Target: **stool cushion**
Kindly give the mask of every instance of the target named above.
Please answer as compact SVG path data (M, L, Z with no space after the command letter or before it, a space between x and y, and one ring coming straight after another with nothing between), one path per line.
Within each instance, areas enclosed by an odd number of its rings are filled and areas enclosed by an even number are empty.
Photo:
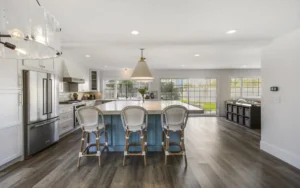
M127 125L128 128L126 129L133 132L140 131L144 130L146 128L146 124L144 123L140 125Z
M184 126L182 124L172 125L168 124L164 124L163 128L164 126L164 129L172 131L177 131L182 130L182 126Z
M102 129L106 127L105 126L104 123L101 123L93 125L84 126L84 131L89 132L94 132Z

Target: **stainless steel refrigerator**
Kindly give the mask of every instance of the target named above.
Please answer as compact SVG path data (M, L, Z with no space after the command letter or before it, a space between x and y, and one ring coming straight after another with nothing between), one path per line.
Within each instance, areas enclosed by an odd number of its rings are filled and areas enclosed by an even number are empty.
M59 137L58 130L58 86L58 80L56 80L55 75L46 73L26 70L23 70L23 82L24 111L24 122L25 156L27 157L38 152L43 149L58 141Z

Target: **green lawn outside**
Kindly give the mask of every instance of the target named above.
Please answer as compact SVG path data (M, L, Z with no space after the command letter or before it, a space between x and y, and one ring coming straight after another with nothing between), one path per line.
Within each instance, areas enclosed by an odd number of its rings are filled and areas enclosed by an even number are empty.
M198 107L200 106L202 108L206 111L216 111L216 103L205 102L195 101L191 101L190 104ZM179 100L184 103L188 103L188 101L186 100Z

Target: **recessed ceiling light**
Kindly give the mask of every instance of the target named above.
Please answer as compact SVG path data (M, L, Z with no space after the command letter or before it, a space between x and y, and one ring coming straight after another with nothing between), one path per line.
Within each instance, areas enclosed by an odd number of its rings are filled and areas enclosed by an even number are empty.
M227 31L227 34L233 34L237 32L237 30L231 30Z
M201 56L198 54L193 55L196 57Z
M104 67L107 68L106 64Z
M89 55L85 55L85 57L89 58L91 56Z
M180 65L183 67L185 67L185 65Z
M131 33L131 34L136 35L140 34L139 33L139 31L135 30L134 29Z

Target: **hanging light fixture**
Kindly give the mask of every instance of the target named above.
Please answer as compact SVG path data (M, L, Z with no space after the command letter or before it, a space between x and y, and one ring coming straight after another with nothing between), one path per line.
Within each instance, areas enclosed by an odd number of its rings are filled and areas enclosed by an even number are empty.
M9 59L45 59L57 57L62 54L60 51L60 33L61 29L59 23L54 16L49 13L45 8L41 6L38 0L3 0L0 9L0 58Z
M145 49L141 49L141 56L140 60L136 66L132 74L131 79L135 80L139 82L152 82L154 78L153 77L151 71L149 69L147 64L145 60L146 58L143 57L143 50Z

